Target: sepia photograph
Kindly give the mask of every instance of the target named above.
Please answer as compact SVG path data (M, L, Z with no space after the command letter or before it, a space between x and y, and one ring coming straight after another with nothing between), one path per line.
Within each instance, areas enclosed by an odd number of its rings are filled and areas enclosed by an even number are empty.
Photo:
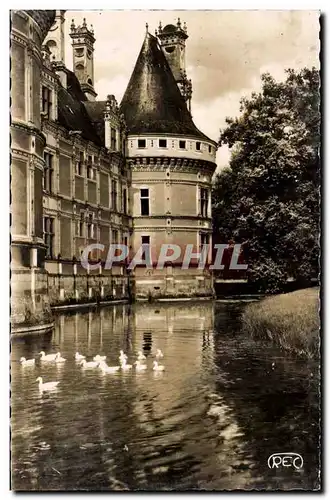
M318 10L10 10L10 445L10 489L15 492L320 492L323 486L321 468L321 344L320 328L321 216L321 114L320 37L322 17Z

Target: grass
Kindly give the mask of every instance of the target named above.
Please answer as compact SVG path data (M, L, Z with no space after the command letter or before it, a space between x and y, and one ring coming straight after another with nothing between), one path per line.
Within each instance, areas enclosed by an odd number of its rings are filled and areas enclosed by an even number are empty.
M319 288L315 287L270 297L266 298L259 302L250 304L247 306L242 316L243 328L255 338L262 339L269 339L284 349L292 352L298 355L315 359L319 357L320 320L319 313Z

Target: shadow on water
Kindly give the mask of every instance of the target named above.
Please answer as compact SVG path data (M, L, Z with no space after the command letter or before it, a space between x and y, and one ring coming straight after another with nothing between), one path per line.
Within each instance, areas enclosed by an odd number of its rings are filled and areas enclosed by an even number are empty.
M12 343L12 481L14 490L131 490L156 491L169 490L298 489L312 489L318 487L318 374L316 364L291 359L268 343L255 342L242 333L239 320L243 304L191 303L125 305L74 313L58 315L52 337L17 339ZM121 348L126 352L131 364L140 350L146 357L147 370L138 374L134 369L103 376L100 370L83 370L74 360L75 351L81 352L90 360L96 354L106 355L108 365L117 365ZM299 471L282 468L273 471L267 467L267 458L274 452L295 451L303 456L304 466ZM41 350L48 352L60 351L67 361L61 365L39 363L37 353ZM45 381L60 380L59 389L53 394L40 394L35 381L40 374ZM158 347L164 354L165 371L157 373L152 370L154 355ZM37 358L36 366L23 368L18 362L21 356Z

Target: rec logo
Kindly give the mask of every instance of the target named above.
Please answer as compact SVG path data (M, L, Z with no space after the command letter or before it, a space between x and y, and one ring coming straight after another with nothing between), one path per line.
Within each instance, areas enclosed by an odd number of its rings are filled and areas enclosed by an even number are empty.
M296 453L290 452L283 453L275 453L271 455L268 459L268 467L271 469L282 467L291 467L298 470L303 467L303 460L302 456Z

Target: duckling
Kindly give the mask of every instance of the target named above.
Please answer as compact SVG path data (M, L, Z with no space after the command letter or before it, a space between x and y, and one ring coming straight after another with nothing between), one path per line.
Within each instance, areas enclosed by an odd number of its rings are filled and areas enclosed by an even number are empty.
M127 361L128 357L127 356L123 351L124 350L120 350L120 354L119 359L120 362Z
M58 354L60 355L60 353L51 354L46 355L44 351L41 351L39 354L41 355L40 360L43 361L48 362L55 361L56 358Z
M85 357L87 356L84 356L80 354L78 353L80 352L76 352L75 355L75 360L77 361L81 361L87 358Z
M60 356L62 355L59 353L58 352L55 359L55 363L62 363L66 361L66 359Z
M43 383L43 381L42 377L38 377L35 381L39 382L39 390L42 391L48 391L56 389L59 383L60 382L51 382Z
M142 371L147 369L147 365L142 364L138 359L134 364L136 369L136 371Z
M156 357L158 359L163 358L164 356L161 350L162 349L157 349L156 354L155 358Z
M145 360L146 358L145 354L144 356L142 352L143 351L139 351L138 353L137 360L140 361Z
M96 361L104 361L106 360L106 356L103 356L98 355L94 356L93 360Z
M154 361L153 364L153 370L156 371L164 371L165 369L166 368L162 365L159 365L157 361Z
M80 362L80 366L81 366L85 369L93 369L98 367L99 365L99 361L93 361L87 362L85 359Z
M27 360L26 359L25 357L21 357L20 360L21 365L24 366L34 366L35 364L35 359L31 359Z
M132 365L128 364L127 364L126 360L123 360L121 363L121 368L124 372L125 371L132 369Z
M117 372L120 368L120 366L109 366L103 361L102 360L99 364L99 367L103 373L113 373Z

